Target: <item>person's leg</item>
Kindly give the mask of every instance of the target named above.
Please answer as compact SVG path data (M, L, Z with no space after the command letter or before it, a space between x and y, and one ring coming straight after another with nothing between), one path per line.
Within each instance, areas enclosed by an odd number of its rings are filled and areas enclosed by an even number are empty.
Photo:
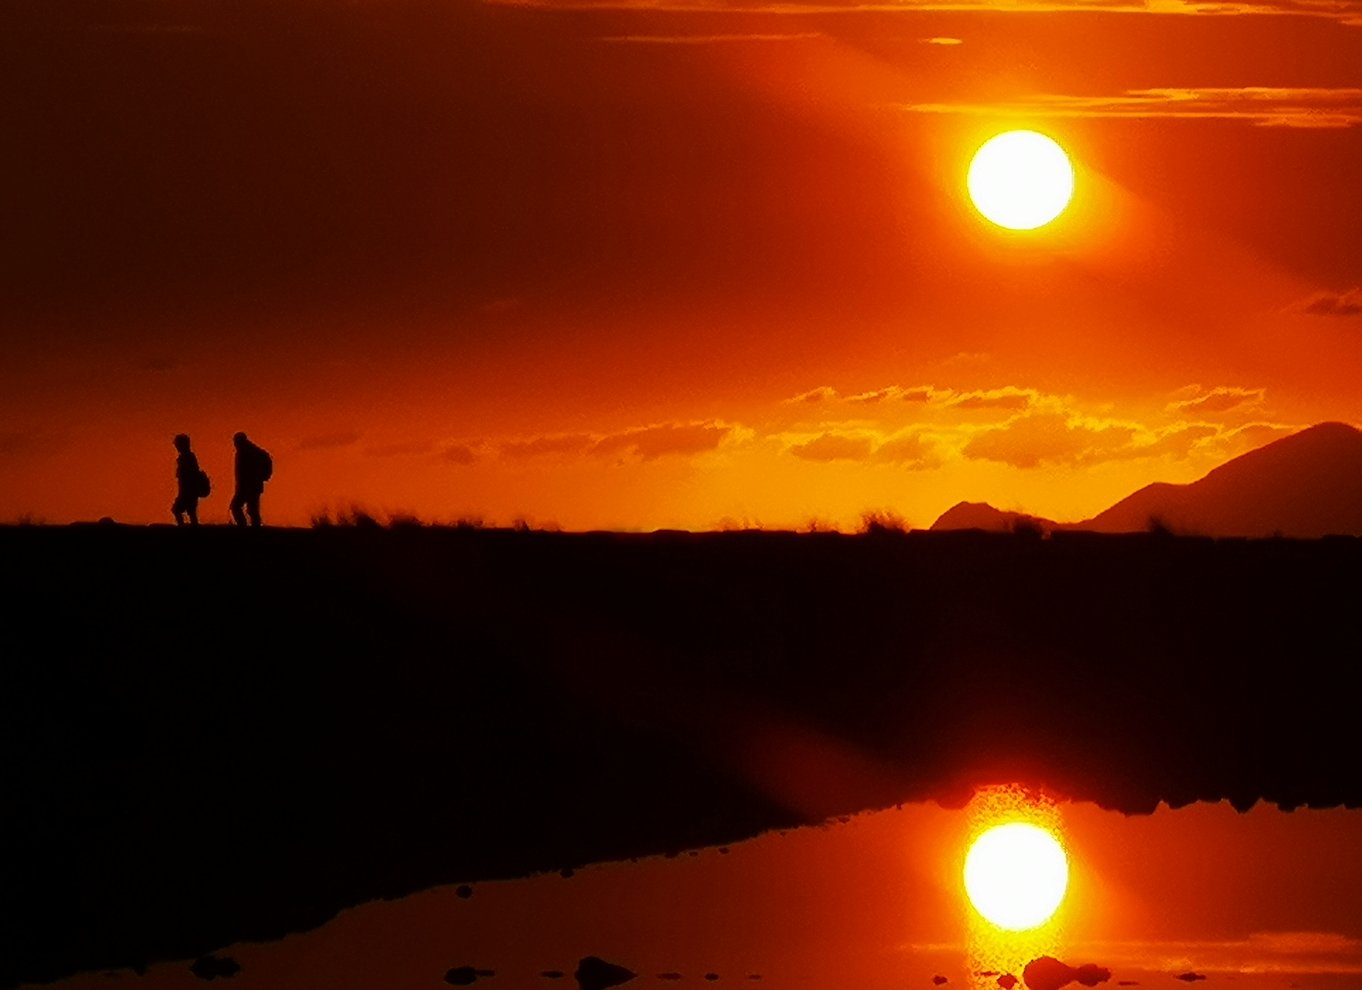
M248 499L246 503L246 509L249 516L251 525L257 527L262 525L260 513L260 494L255 494Z
M189 498L186 503L186 512L190 526L198 526L197 508L198 498Z
M170 508L174 516L177 525L184 525L185 501L183 497L177 497Z
M240 493L235 493L230 503L229 510L232 518L236 525L241 526L246 526L246 519L242 510L246 500L244 496Z

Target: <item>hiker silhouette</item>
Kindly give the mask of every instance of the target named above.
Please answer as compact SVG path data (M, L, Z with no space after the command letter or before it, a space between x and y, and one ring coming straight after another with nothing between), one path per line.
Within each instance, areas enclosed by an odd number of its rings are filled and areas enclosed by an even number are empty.
M235 449L235 490L230 505L231 516L237 525L244 526L248 524L254 527L261 526L260 500L265 484L272 475L272 459L264 449L250 441L245 432L237 432L233 438Z
M198 526L197 508L199 499L208 494L208 476L201 470L196 456L191 449L189 435L181 433L174 436L173 443L178 453L176 464L177 495L171 507L177 525Z

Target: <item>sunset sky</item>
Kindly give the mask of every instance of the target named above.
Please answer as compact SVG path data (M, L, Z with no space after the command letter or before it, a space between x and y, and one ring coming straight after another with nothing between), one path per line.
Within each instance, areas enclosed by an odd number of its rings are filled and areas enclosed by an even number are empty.
M961 499L1068 520L1088 517L1149 481L1191 481L1230 457L1315 421L1362 423L1362 3L1357 0L1104 0L843 2L343 0L21 0L0 10L0 520L170 522L176 432L187 432L216 485L201 518L226 520L233 432L242 429L274 455L276 474L263 499L265 522L302 525L328 507L586 528L856 525L864 511L888 510L921 527ZM1014 126L1045 131L1070 151L1078 178L1074 204L1053 224L1023 235L989 225L967 202L964 170L983 139Z

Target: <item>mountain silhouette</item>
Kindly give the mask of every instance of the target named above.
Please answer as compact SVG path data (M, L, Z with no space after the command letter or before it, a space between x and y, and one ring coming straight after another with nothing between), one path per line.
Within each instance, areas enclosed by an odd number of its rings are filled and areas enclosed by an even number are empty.
M994 509L983 503L960 503L939 517L931 529L973 528L997 531L1014 531L1020 518L1042 528L1118 533L1161 529L1178 534L1223 537L1263 537L1275 535L1310 538L1332 535L1362 535L1362 431L1341 422L1321 423L1232 459L1191 484L1154 483L1143 487L1087 521L1062 524Z
M1048 531L1055 528L1056 524L1043 518L1017 512L997 509L987 503L962 501L953 506L940 516L930 527L933 531L964 530L972 529L993 532Z

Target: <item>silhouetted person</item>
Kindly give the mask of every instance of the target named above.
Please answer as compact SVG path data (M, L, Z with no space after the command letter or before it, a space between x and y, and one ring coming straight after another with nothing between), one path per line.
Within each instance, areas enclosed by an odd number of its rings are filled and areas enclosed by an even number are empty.
M188 525L198 526L197 508L199 499L207 494L206 487L206 477L200 469L196 455L191 450L189 436L182 433L175 436L173 442L178 454L176 464L177 496L171 506L177 525L184 525L187 519Z
M252 527L261 526L260 502L265 482L272 476L272 459L266 451L250 441L244 432L237 432L233 438L235 449L235 491L229 508L235 524L242 526L247 525L247 516Z

